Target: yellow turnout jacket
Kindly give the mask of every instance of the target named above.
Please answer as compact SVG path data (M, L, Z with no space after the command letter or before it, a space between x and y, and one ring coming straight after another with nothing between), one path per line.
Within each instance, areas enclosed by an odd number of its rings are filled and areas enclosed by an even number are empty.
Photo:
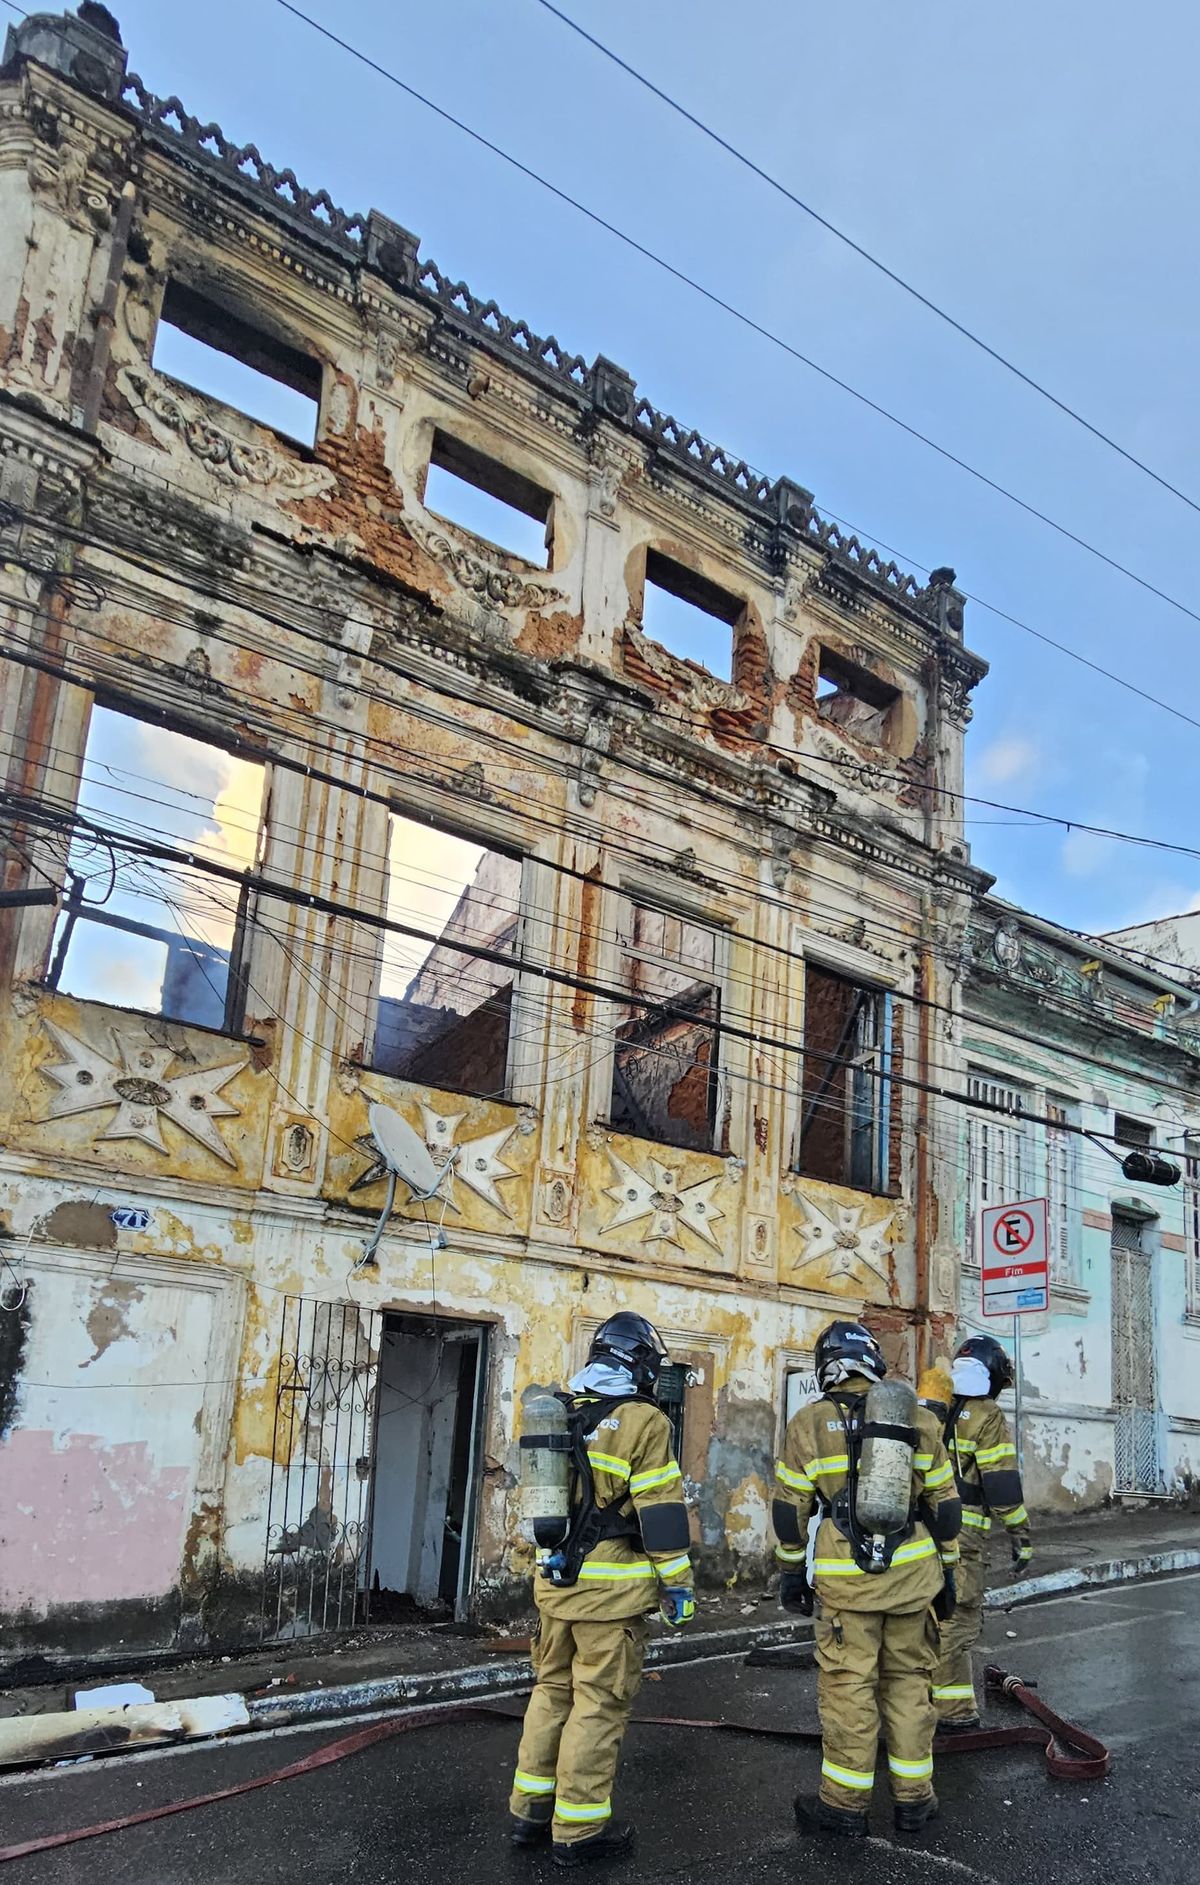
M849 1465L841 1411L826 1397L799 1410L788 1424L774 1489L775 1528L779 1539L775 1554L784 1569L799 1569L806 1561L805 1529L815 1504L820 1504L826 1513L817 1533L812 1578L815 1593L823 1608L894 1613L919 1611L932 1602L943 1586L943 1564L958 1561L955 1512L944 1510L938 1530L946 1535L940 1545L919 1516L910 1537L898 1546L886 1572L866 1574L855 1562L850 1544L828 1516L828 1505L848 1481ZM923 1408L917 1408L918 1444L913 1456L912 1504L922 1500L932 1509L959 1504L953 1474L937 1420ZM871 1384L865 1376L852 1375L839 1391L847 1395L865 1393Z
M963 1542L968 1551L980 1553L994 1516L1001 1520L1022 1560L1032 1556L1029 1516L1025 1507L1015 1445L1004 1413L991 1397L970 1397L963 1401L950 1429L948 1447L963 1508Z

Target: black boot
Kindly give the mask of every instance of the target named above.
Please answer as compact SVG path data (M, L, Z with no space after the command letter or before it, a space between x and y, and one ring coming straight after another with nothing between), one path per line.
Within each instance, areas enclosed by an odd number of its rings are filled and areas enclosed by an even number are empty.
M531 1847L543 1843L550 1833L551 1815L541 1819L526 1818L510 1815L509 1836L510 1844L516 1847Z
M819 1798L807 1800L799 1796L794 1801L795 1818L800 1831L808 1833L824 1833L842 1837L865 1838L868 1832L868 1817L866 1812L833 1807Z
M981 1724L980 1717L977 1715L941 1718L936 1724L935 1736L948 1736L979 1731Z
M610 1822L598 1833L584 1840L569 1842L555 1842L553 1849L553 1861L556 1866L567 1868L605 1862L622 1856L630 1850L633 1842L634 1830L632 1824Z
M939 1815L940 1804L936 1795L932 1792L925 1799L913 1801L896 1801L894 1809L894 1823L897 1831L909 1833L918 1831Z

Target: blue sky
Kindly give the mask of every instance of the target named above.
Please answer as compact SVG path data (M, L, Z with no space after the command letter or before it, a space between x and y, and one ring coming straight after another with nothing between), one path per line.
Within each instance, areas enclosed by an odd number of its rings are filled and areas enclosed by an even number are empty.
M1200 169L1194 127L1200 15L1174 0L1146 17L1108 0L982 9L948 1L754 10L683 0L563 0L567 10L908 278L1200 502L1194 224ZM923 566L952 563L964 587L1199 716L1197 625L1065 542L754 336L475 146L268 0L208 0L204 8L126 0L117 7L134 71L351 210L376 206L420 235L423 254L575 351L619 360L653 402L773 475L786 473L815 492L819 506ZM443 0L434 9L361 0L310 0L309 11L493 139L870 395L1183 601L1200 609L1200 517L1086 436L689 129L532 1ZM1196 841L1190 803L1200 784L1200 733L972 607L968 639L991 663L968 737L970 791L1187 845ZM1200 897L1200 861L1136 850L970 808L973 855L1012 900L1074 926L1098 930L1187 907Z

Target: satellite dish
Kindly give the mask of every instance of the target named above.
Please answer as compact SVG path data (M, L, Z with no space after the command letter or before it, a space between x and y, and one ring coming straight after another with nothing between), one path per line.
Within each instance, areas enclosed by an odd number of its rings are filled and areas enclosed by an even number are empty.
M388 1172L388 1188L382 1212L374 1233L363 1255L353 1267L355 1272L373 1262L393 1207L397 1180L403 1181L410 1191L410 1202L423 1204L434 1196L457 1157L457 1148L440 1168L415 1130L395 1109L380 1102L372 1102L368 1108L369 1130Z
M389 1171L403 1181L416 1198L432 1196L444 1174L435 1163L427 1147L410 1124L394 1109L379 1102L371 1102L368 1113L370 1133Z

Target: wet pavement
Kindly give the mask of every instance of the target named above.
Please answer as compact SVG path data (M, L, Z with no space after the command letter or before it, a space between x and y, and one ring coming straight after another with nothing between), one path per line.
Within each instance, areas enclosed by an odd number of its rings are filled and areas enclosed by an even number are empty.
M1050 1780L1037 1749L1006 1750L942 1761L936 1778L944 1815L919 1841L895 1841L884 1788L878 1788L867 1846L800 1839L792 1829L792 1796L816 1788L817 1749L650 1724L631 1727L616 1806L639 1824L638 1854L601 1874L622 1884L641 1877L715 1885L829 1877L871 1885L963 1880L978 1885L1174 1884L1200 1873L1200 1796L1195 1699L1200 1681L1200 1575L1044 1602L988 1620L983 1657L1037 1682L1050 1705L1100 1735L1113 1751L1113 1774L1105 1781L1080 1785ZM370 1881L376 1885L473 1885L478 1881L546 1885L557 1873L544 1853L510 1853L501 1842L516 1723L490 1720L425 1728L273 1788L12 1864L3 1885L276 1885L276 1881ZM363 1726L359 1721L91 1764L0 1783L0 1844L98 1821L229 1785L296 1760ZM643 1689L638 1712L815 1726L814 1678L808 1672L747 1668L739 1658L666 1672ZM1022 1719L1010 1706L991 1704L995 1725Z

